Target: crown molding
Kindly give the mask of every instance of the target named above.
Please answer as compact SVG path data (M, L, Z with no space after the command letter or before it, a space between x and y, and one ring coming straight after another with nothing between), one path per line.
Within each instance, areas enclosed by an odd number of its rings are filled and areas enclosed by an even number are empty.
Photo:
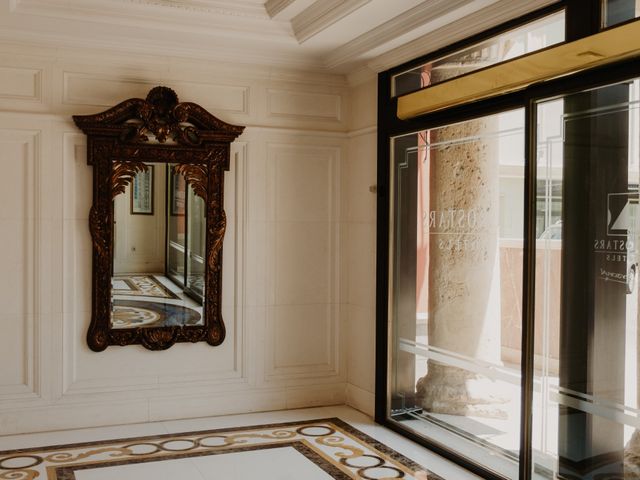
M430 2L425 2L411 9L406 11L368 32L348 42L336 50L324 60L328 68L333 68L357 60L373 50L413 32L420 27L433 23L446 24L451 21L451 13L468 6L467 10L475 11L496 2L498 0L434 0Z
M193 0L182 2L158 0L17 0L11 14L19 14L61 18L78 21L139 28L151 28L174 31L189 34L196 32L201 34L218 35L228 32L232 34L236 32L245 35L262 38L269 37L280 41L291 37L291 30L287 23L270 19L262 5L258 5L254 2L242 2Z
M297 0L268 0L265 4L265 8L268 14L271 18L275 18L282 14L286 10L296 3Z
M265 18L265 7L258 2L242 0L231 1L227 0L185 0L181 1L171 0L114 0L120 3L138 4L154 6L177 10L220 15L256 18Z
M29 0L11 0L11 10L30 8L34 6L62 8L78 8L84 6L97 6L104 9L115 3L134 5L157 8L175 12L177 11L239 17L256 18L263 19L267 16L264 7L261 2L248 0L186 0L182 1L172 0L113 0L109 2L102 0L73 0L65 1Z
M370 81L377 80L377 73L372 70L366 65L362 65L354 69L347 74L347 82L350 87L356 87Z
M275 18L285 10L294 4L297 0L268 0L265 4L265 8L268 14L271 18Z
M346 74L351 84L374 74L551 3L556 0L530 0L526 2L509 0L430 0L419 3L405 2L415 6L405 11L392 8L392 4L381 4L366 0L269 0L263 4L263 0L9 0L10 10L0 11L0 40L20 44L107 51L115 54L182 57L188 61L200 60L313 72L320 74ZM366 21L368 10L398 15L379 25L371 18L368 32L356 37L348 35L350 24ZM344 40L331 40L331 35L320 35L308 44L302 43L330 27L343 33Z
M273 19L289 21L313 4L315 0L268 0L265 4L265 8L269 16Z
M194 61L222 62L227 64L244 65L255 65L266 68L295 70L328 74L320 58L298 52L287 52L271 49L266 45L263 49L253 43L250 47L232 44L228 38L206 39L203 43L219 47L194 49L190 42L164 42L160 44L157 40L142 36L122 36L107 38L101 36L87 37L79 44L77 35L72 32L64 33L21 28L20 26L11 26L1 25L0 30L0 43L37 47L55 46L57 48L64 48L88 51L96 50L115 54L139 55L149 57L172 57Z
M556 0L529 0L525 2L515 2L511 0L500 0L457 21L449 24L398 47L383 53L367 63L368 67L375 72L381 72L447 46L505 22L514 19L543 7L556 3Z
M348 15L370 2L372 0L318 0L292 19L291 24L295 37L301 44L310 38L321 32Z

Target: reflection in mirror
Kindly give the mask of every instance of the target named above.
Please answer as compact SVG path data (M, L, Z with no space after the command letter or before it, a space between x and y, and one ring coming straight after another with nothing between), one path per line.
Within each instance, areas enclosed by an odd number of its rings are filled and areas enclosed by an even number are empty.
M204 201L187 184L185 176L176 171L173 164L145 164L146 170L139 171L123 193L114 197L114 254L112 284L111 328L118 329L142 327L195 326L204 324L203 305L204 296L205 246L206 225Z

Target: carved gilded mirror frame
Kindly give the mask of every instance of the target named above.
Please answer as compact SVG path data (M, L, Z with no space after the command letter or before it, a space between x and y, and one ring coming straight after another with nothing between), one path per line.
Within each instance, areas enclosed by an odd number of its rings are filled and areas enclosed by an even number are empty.
M225 339L225 328L221 311L222 269L222 244L226 226L223 198L224 172L229 169L230 143L240 135L244 128L223 122L197 104L187 102L179 103L176 93L167 87L154 87L144 99L134 98L126 100L102 113L72 117L75 123L87 136L87 163L93 167L93 202L89 215L89 225L93 246L92 309L91 321L87 335L88 346L94 351L101 351L112 345L140 344L151 350L164 350L179 342L194 342L205 341L215 347ZM113 241L114 197L123 192L138 171L146 170L145 162L177 164L174 171L183 175L195 194L203 199L206 206L206 244L204 318L204 325L192 325L161 327L111 328L111 279L114 251Z

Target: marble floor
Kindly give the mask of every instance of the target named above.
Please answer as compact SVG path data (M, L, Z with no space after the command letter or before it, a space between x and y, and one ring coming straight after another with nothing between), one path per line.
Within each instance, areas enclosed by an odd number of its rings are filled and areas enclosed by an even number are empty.
M375 424L370 418L347 406L337 406L140 424L0 437L0 478L24 479L36 476L20 476L19 471L38 471L38 479L61 480L145 480L156 479L211 480L215 479L236 480L258 478L262 480L316 480L358 478L366 479L381 478L478 480L476 476L385 428Z

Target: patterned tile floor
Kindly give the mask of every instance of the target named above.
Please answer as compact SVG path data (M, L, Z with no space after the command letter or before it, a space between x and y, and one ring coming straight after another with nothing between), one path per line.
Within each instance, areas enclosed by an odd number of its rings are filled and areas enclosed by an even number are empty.
M117 480L178 479L182 480L245 479L277 480L300 479L304 480L402 478L409 480L440 479L470 480L478 478L417 445L374 423L366 416L350 408L342 406L206 418L57 432L0 437L0 479L99 480Z

